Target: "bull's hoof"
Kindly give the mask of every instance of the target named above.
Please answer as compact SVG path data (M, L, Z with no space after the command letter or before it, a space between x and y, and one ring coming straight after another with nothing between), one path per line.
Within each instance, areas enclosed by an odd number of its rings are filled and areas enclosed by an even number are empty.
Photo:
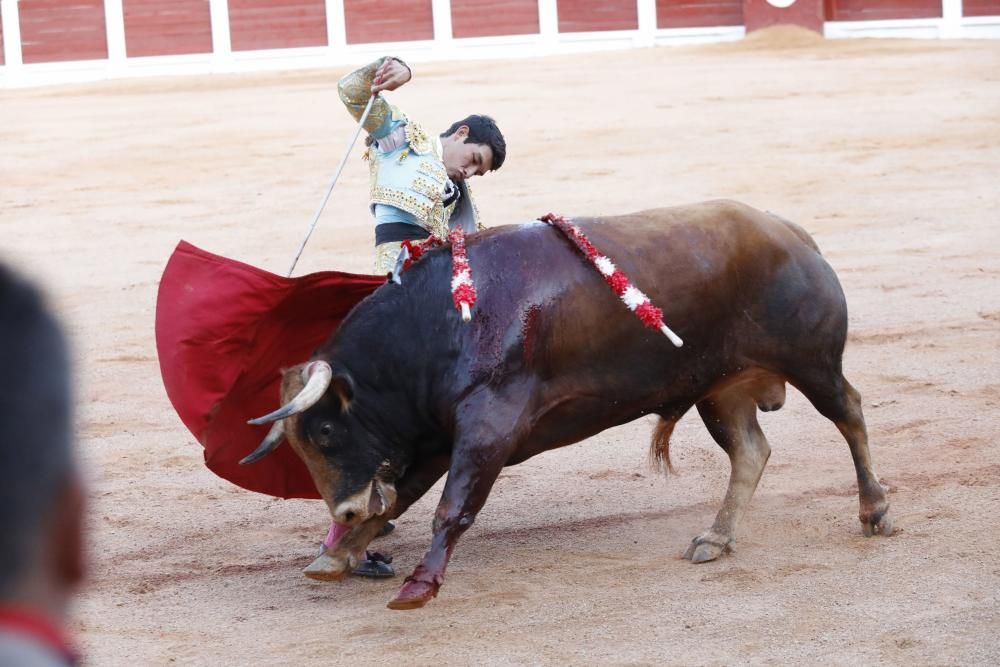
M867 515L861 514L860 519L865 537L869 537L880 534L884 536L888 536L892 535L894 529L893 522L888 513L888 507L885 510Z
M344 578L349 570L349 564L347 559L342 557L338 558L330 555L326 551L317 557L310 565L303 570L304 575L312 579L323 581L338 581Z
M695 538L689 546L683 557L693 563L701 563L715 560L723 554L731 550L732 539L727 538L712 531L709 531Z
M397 594L387 605L388 609L399 610L409 610L421 608L436 596L436 588L433 584L425 582L413 580L408 580Z

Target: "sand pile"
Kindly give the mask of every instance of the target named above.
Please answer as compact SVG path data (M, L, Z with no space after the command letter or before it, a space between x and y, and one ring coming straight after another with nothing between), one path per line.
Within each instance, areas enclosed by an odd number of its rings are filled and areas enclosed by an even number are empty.
M820 46L828 41L821 34L802 27L790 25L777 25L752 32L742 41L742 45L771 50L792 49Z

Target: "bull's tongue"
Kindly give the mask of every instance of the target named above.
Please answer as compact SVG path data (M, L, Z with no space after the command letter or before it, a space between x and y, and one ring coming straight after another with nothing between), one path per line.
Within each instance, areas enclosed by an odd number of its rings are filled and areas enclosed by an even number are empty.
M346 533L350 530L349 526L344 525L332 522L326 538L322 541L324 546L328 550Z

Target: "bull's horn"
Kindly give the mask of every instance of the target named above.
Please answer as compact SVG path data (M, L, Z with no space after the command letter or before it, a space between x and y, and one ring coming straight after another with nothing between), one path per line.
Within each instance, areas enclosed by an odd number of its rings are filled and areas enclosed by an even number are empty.
M277 421L273 425L269 432L261 444L249 455L239 461L239 465L245 465L254 462L270 453L276 449L284 437L284 427L282 421Z
M258 425L282 419L302 412L317 403L327 390L332 380L332 368L326 361L317 361L309 364L303 369L303 373L307 378L306 384L298 394L286 404L277 410L261 417L247 421L252 425Z

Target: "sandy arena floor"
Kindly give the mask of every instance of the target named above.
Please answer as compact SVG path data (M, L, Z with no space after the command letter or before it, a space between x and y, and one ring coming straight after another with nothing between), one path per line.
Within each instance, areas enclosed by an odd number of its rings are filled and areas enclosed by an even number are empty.
M649 421L633 423L509 470L457 550L440 597L421 612L391 612L384 605L425 551L439 486L400 520L398 530L378 546L396 557L397 579L323 584L302 577L327 524L326 508L317 502L272 500L214 478L165 397L154 352L153 320L157 280L177 240L284 273L349 137L351 126L334 93L341 70L130 81L0 93L0 255L44 283L73 336L78 366L80 445L92 479L92 575L73 620L81 647L92 665L548 664L711 665L748 664L996 664L1000 651L1000 449L997 445L1000 376L1000 42L820 41L793 32L767 34L742 43L501 62L427 65L392 99L433 129L477 110L496 116L511 146L507 165L477 183L478 203L489 225L524 221L546 212L610 214L719 197L739 199L797 221L812 232L844 284L852 314L845 373L864 395L874 461L888 486L898 533L889 539L861 537L853 466L840 434L792 390L785 410L761 417L774 451L731 556L695 567L679 557L690 539L711 524L725 488L729 464L693 414L683 419L672 442L678 474L664 480L646 468ZM364 272L370 267L372 230L366 211L367 169L355 155L298 271L331 268Z

